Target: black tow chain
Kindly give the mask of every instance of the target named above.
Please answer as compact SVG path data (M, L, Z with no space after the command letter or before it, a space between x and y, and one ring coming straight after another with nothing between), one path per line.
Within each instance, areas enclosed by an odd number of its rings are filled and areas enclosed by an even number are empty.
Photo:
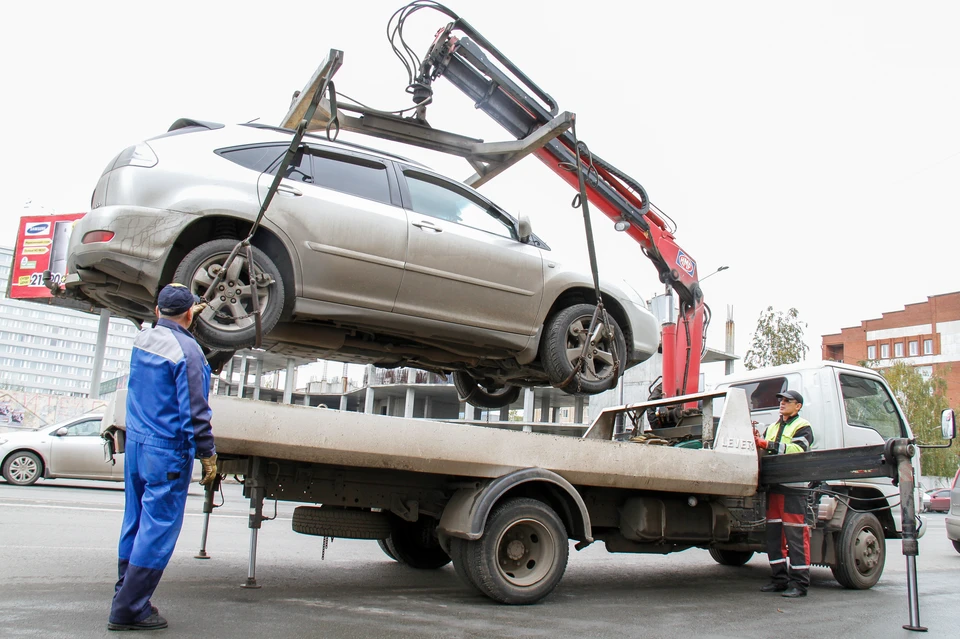
M577 377L577 394L582 390L580 373L586 360L588 351L594 346L593 337L599 323L606 337L611 340L611 349L614 359L613 380L619 377L620 364L613 333L602 299L599 283L598 266L586 189L587 176L584 175L582 153L586 153L588 174L595 182L599 181L599 175L593 162L593 156L586 144L579 141L576 134L576 121L574 116L571 129L574 140L576 159L576 163L574 167L567 163L560 163L560 167L568 171L577 171L579 192L574 196L571 204L572 208L580 208L584 219L585 235L597 304L579 354L570 374L558 387L564 388Z
M262 321L259 303L258 288L270 286L276 281L264 275L256 265L253 258L252 238L258 230L264 216L289 166L299 150L308 125L314 116L323 95L329 90L332 119L326 130L329 138L331 127L337 120L335 87L330 78L343 61L338 56L333 60L330 71L315 91L305 112L295 131L293 138L277 168L274 178L264 198L257 216L247 236L234 247L202 298L203 302L209 303L214 297L216 288L223 280L230 267L242 249L247 260L251 294L251 313L241 316L228 316L215 312L215 316L236 321L253 316L256 328L255 348L260 348L262 341ZM340 132L338 123L335 131Z

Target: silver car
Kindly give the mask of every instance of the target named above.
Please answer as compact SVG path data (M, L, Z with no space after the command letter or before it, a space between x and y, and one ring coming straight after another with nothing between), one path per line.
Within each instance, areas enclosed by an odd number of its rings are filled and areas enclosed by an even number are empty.
M117 455L115 466L104 460L104 440L100 437L101 415L86 415L81 417L31 430L0 432L0 465L4 479L11 484L27 486L34 484L38 479L71 478L123 481L123 456Z
M262 125L224 125L181 119L165 134L126 149L108 164L94 191L90 212L76 223L69 247L67 293L135 320L152 320L157 290L170 281L182 282L202 296L215 283L212 299L193 329L207 349L229 352L252 345L257 329L252 315L254 294L261 310L263 347L281 353L387 367L410 366L453 376L461 395L475 405L497 408L517 400L521 387L552 384L572 393L597 393L612 387L625 369L650 357L659 347L658 325L639 295L628 286L601 281L601 293L610 319L591 335L587 334L596 301L591 274L563 266L525 220L515 218L477 192L409 160L364 147L308 136L291 163L252 243L253 274L243 251L227 270L222 267L231 251L248 233L293 134L288 130ZM575 372L581 351L588 355Z

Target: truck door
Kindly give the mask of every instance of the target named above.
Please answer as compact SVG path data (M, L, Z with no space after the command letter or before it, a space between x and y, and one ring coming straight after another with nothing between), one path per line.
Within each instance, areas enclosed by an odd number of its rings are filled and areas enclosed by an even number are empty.
M435 175L405 167L403 171L406 191L404 195L410 222L406 268L394 311L449 323L526 335L533 335L543 292L543 264L540 248L519 241L513 221L496 207L463 186Z
M843 447L853 447L882 444L889 438L909 437L904 421L899 412L897 405L886 386L879 380L850 373L838 373L845 422Z

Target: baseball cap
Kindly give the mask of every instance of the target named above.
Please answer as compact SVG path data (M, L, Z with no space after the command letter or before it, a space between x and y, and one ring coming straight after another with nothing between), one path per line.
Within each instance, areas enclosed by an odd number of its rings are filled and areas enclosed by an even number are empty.
M788 390L783 392L776 395L777 399L783 398L796 401L797 403L802 404L804 403L802 395L798 392L793 390Z
M200 303L200 298L191 292L185 285L178 283L171 283L162 288L158 296L158 305L161 315L174 316L184 313L194 305Z

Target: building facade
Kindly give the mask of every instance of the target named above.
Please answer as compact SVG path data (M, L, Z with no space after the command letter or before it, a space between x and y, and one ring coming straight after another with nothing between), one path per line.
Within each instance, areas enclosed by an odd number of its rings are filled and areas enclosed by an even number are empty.
M925 377L934 374L946 380L948 388L948 401L951 406L960 406L960 292L929 296L925 302L907 305L902 310L883 313L881 318L863 320L859 326L843 328L840 333L822 336L822 359L856 364L867 361L883 369L900 361L916 367Z
M89 397L100 319L97 315L31 301L7 298L7 292L13 257L13 249L0 247L0 390L8 390L79 397ZM123 376L128 372L133 341L139 329L130 320L110 319L101 379L102 384Z

